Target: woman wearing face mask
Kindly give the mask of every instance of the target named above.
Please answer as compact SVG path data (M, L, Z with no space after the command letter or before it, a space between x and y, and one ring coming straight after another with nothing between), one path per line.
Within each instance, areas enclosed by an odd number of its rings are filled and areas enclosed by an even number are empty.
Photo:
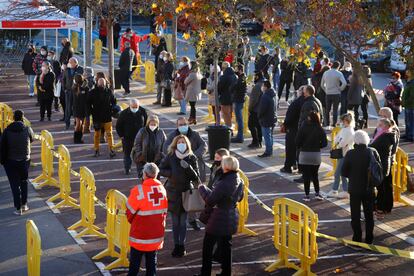
M353 116L350 112L341 116L341 129L337 135L335 136L334 143L336 149L342 149L342 158L338 159L334 177L334 182L332 185L332 190L328 194L329 197L336 197L343 198L347 197L348 189L348 178L341 176L341 172L344 159L345 156L348 151L353 148L354 140L354 123ZM342 181L342 187L343 191L339 195L338 192L340 181Z
M393 114L393 118L398 127L398 117L402 110L402 100L403 84L401 79L401 75L399 72L395 72L390 76L392 77L390 82L386 87L384 90L384 95L385 99L384 106L387 107L391 108Z
M340 71L343 75L345 80L347 81L347 85L345 89L342 92L341 90L340 103L341 103L340 114L346 114L348 109L347 96L349 89L350 81L349 79L352 74L352 64L349 62L345 62L341 71Z
M378 122L374 137L369 147L375 148L380 156L383 172L384 179L380 186L376 188L378 192L375 200L376 206L376 210L377 218L382 219L386 213L390 213L393 207L393 191L391 170L392 164L392 153L394 145L396 142L396 137L392 130L392 123L389 119L381 118Z
M85 118L87 114L87 99L89 90L88 86L88 82L82 75L78 74L74 76L74 83L72 88L73 98L73 115L75 119L74 142L76 144L84 143L83 142L82 138L83 134L83 125L85 121Z
M186 88L184 82L190 73L190 60L188 57L184 56L181 60L179 64L178 70L176 74L174 86L174 98L180 102L180 112L176 114L178 115L186 115L186 103L185 96Z
M190 142L185 135L177 135L169 147L167 156L163 159L160 165L160 175L168 178L168 179L165 185L167 191L168 203L168 209L171 215L173 224L173 234L175 247L172 253L172 257L182 257L186 255L184 243L185 243L187 227L187 213L184 209L182 203L182 193L194 187L194 184L198 184L199 178L199 172L197 162L197 158L192 151Z
M132 153L132 158L137 166L138 176L142 178L142 170L145 164L150 162L154 163L158 166L164 157L163 148L166 137L165 132L159 128L159 120L158 116L154 115L150 115L147 121L146 127L140 129L135 138L134 145Z
M45 111L47 111L47 116L49 121L51 121L51 112L53 99L54 95L55 85L55 76L51 69L50 63L46 61L42 63L41 70L41 74L37 77L36 81L36 85L38 93L38 98L40 105L40 121L44 121Z
M173 57L171 53L166 53L164 57L163 56L164 64L164 72L162 84L164 92L164 101L161 105L165 107L169 107L171 106L171 102L172 94L171 87L173 79L174 68L173 61Z
M184 82L186 89L186 93L185 100L189 102L191 107L190 116L188 120L189 124L197 124L196 113L196 105L197 101L201 98L201 82L202 76L199 71L199 67L197 62L195 61L191 61L191 72L185 80Z

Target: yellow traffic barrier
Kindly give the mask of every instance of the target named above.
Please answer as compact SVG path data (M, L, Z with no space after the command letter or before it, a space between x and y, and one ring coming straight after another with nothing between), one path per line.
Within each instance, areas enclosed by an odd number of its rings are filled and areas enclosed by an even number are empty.
M13 122L13 112L11 107L4 103L0 103L0 128L2 133L8 125Z
M407 191L408 177L408 172L410 168L408 165L408 157L407 153L400 148L398 148L396 154L395 161L392 167L392 179L394 194L394 201L399 202L410 207L412 205L400 195Z
M28 276L40 276L41 251L41 238L37 227L32 220L26 220L26 228L27 250L27 262Z
M71 45L75 52L79 51L78 50L79 44L79 33L75 31L71 31Z
M133 67L134 68L135 68L131 76L132 80L137 81L144 81L145 79L141 77L141 68L144 68L145 70L145 66L141 64L138 65Z
M58 194L48 199L48 202L52 202L58 200L56 199L61 199L61 201L53 207L57 209L66 206L68 207L79 208L79 205L76 204L77 200L70 196L71 192L71 183L70 179L71 175L71 165L70 154L68 150L65 145L60 145L58 149L58 154L54 155L59 158L58 174L59 176L59 186L60 190Z
M273 239L275 248L278 250L278 260L266 268L265 271L272 272L280 268L292 268L298 270L294 275L315 275L311 270L311 265L315 263L318 255L318 249L315 235L318 225L318 217L310 208L303 204L287 198L279 198L274 200L273 212L274 210L274 235ZM300 266L288 261L289 256L296 258L300 261Z
M239 218L238 233L241 233L246 234L251 236L255 236L259 235L255 232L247 228L246 225L249 213L249 205L248 201L249 193L249 181L246 175L241 171L239 171L239 175L241 179L242 179L244 183L244 187L243 192L244 192L244 196L241 202L238 202L237 206L239 213Z
M147 60L144 65L145 71L145 80L146 86L144 92L148 93L153 92L155 92L155 66L153 62L148 60Z
M336 136L339 132L342 129L339 127L334 127L331 134L331 149L335 149L335 146L334 141ZM327 173L324 177L326 178L334 176L336 169L337 165L337 161L336 159L332 159L332 170Z
M100 39L96 39L94 42L94 58L93 63L98 64L102 64L102 41Z
M93 173L86 167L80 167L80 197L79 199L80 203L81 219L77 222L68 228L68 230L74 230L80 227L84 227L84 229L76 235L76 239L85 235L91 235L100 237L105 238L104 234L98 231L100 228L95 225L94 224L96 218L95 209L95 194L96 190L95 179Z
M107 248L92 258L94 260L100 259L108 256L118 258L104 268L108 270L120 267L128 267L129 265L128 255L129 247L129 242L128 244L130 226L127 220L126 213L126 204L127 200L126 196L117 190L113 189L108 191L106 199L107 211L107 218L105 230L108 243ZM118 247L119 252L115 251Z
M42 130L40 137L41 145L41 157L42 173L36 178L32 182L37 190L45 186L50 186L59 187L58 182L53 176L54 174L53 160L54 140L52 135L46 130Z
M202 120L205 122L213 122L214 120L214 118L213 109L211 105L208 105L208 114L204 116Z
M245 100L243 107L243 111L242 116L243 116L244 132L243 130L244 136L246 136L251 135L248 127L249 109L248 111L249 101L249 96L247 96L246 95Z

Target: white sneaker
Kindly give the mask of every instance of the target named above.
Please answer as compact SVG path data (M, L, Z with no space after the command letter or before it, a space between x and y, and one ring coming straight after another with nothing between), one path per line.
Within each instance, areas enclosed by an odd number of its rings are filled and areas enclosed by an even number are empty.
M21 209L19 210L15 210L13 213L18 216L21 216L22 214L22 210Z
M25 203L22 207L22 212L27 212L29 209L28 205L26 204Z
M315 197L315 199L321 201L325 199L320 195L320 194L316 194Z
M345 199L349 197L349 194L347 192L343 191L339 193L337 197L343 199Z
M338 193L339 194L337 190L332 190L330 191L325 195L330 198L334 198L338 197Z
M311 200L309 196L305 196L305 198L304 196L302 200L305 202L310 202L310 200Z

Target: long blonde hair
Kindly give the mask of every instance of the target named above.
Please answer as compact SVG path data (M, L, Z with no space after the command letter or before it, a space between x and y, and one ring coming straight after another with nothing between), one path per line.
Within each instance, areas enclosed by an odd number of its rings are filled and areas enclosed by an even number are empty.
M173 139L173 140L168 149L168 154L170 155L174 154L176 149L177 149L177 144L180 139L184 139L187 145L187 151L189 154L193 154L193 152L191 148L191 144L187 136L181 134L177 136Z

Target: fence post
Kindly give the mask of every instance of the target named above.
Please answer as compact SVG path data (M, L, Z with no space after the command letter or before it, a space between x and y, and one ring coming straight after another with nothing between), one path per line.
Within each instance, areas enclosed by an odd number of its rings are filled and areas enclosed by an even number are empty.
M407 206L411 206L411 204L400 195L407 191L408 175L407 171L408 163L408 157L407 153L400 148L398 148L396 154L395 161L392 167L392 181L394 193L394 201L399 202Z
M96 190L95 179L93 173L86 167L80 167L80 192L79 199L80 203L81 219L77 222L68 228L68 230L74 230L80 227L84 227L84 229L76 235L76 239L85 235L92 235L104 238L106 236L97 230L101 229L94 224L96 218L95 209L95 194Z
M208 114L203 117L203 121L206 122L210 122L214 121L214 119L213 110L211 105L208 105Z
M106 199L107 211L107 218L105 230L108 243L107 248L93 257L92 259L95 260L109 256L117 259L105 267L105 270L110 270L119 267L129 267L129 261L127 256L129 249L129 234L130 226L127 220L126 213L126 204L127 200L126 196L117 190L112 189L108 191ZM119 252L115 251L118 247Z
M273 212L274 210L274 245L278 252L278 260L266 268L265 271L272 272L279 268L292 268L298 270L294 275L315 275L311 270L311 265L315 263L318 255L318 249L316 241L316 232L318 225L318 217L310 208L303 204L287 198L279 198L274 201ZM299 259L300 266L288 261L289 256Z
M335 146L334 141L336 136L339 132L342 129L339 127L334 127L331 134L331 149L335 149ZM324 177L325 178L332 177L335 173L337 165L337 160L335 159L331 159L332 161L332 170L327 173Z
M247 221L249 213L248 194L249 196L248 188L249 190L249 181L246 175L241 171L239 171L239 175L242 180L243 180L244 184L244 188L243 190L244 194L243 198L241 202L238 202L237 206L239 213L239 218L238 233L241 233L246 234L251 236L255 236L259 235L255 232L247 228L245 225Z
M147 60L144 65L145 67L145 78L146 86L144 92L148 93L153 92L154 92L155 86L155 66L153 62L149 60Z
M59 166L58 170L59 178L59 186L60 190L58 194L48 199L48 202L52 202L58 199L62 199L59 203L53 207L57 209L66 206L76 208L80 207L75 203L78 201L70 196L71 192L71 185L70 181L71 173L71 165L70 154L68 150L64 145L60 145L58 149L58 154L55 156L59 158Z
M32 220L26 220L26 229L27 251L27 262L28 276L40 276L41 249L41 238L37 227Z
M99 39L95 39L94 44L94 57L93 63L98 64L102 64L102 41Z
M249 96L246 95L245 100L243 107L243 111L242 116L243 116L243 120L244 128L243 126L244 132L244 136L246 136L250 135L250 132L248 127L249 113L248 106L249 108Z
M54 173L53 160L54 140L52 135L46 130L42 130L40 138L41 144L41 155L42 173L36 178L32 182L36 189L42 188L44 186L50 186L59 187L58 182L53 176Z

